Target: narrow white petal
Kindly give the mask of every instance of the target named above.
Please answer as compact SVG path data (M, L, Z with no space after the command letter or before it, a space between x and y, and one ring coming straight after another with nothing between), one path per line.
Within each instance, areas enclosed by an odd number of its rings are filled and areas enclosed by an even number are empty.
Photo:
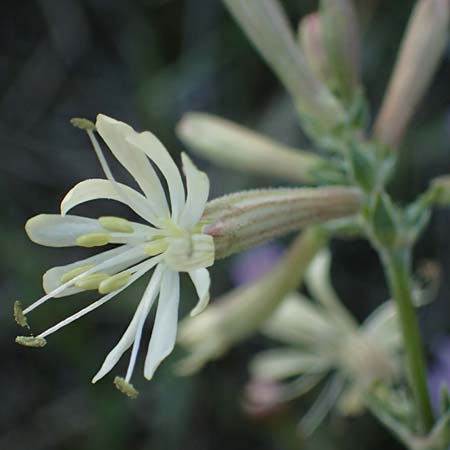
M70 316L48 329L44 332L37 336L44 338L54 333L60 329L75 321L91 312L104 304L110 300L128 287L149 270L153 267L153 262L147 261L136 266L136 270L133 276L131 276L127 283L120 288L106 295L74 314Z
M208 269L201 268L189 272L189 275L195 287L197 294L199 298L198 302L189 315L194 316L200 313L205 309L208 304L210 299L210 295L209 291L210 287L210 275Z
M107 260L102 262L90 269L76 276L72 279L54 289L53 291L49 292L45 295L26 308L22 313L27 314L43 304L47 301L55 297L59 296L59 294L70 288L78 281L98 271L108 270L109 267L112 267L120 262L120 261L129 259L131 253L137 252L135 248L131 248L130 250L126 251L115 256ZM160 256L148 260L143 263L146 263L155 260L158 262L162 259Z
M145 362L144 371L144 378L151 379L155 371L160 364L172 351L175 345L178 321L178 309L180 293L179 284L179 276L178 272L168 271L163 276L154 327L152 333Z
M108 199L117 201L126 204L145 220L151 223L157 222L157 218L150 208L145 197L133 189L123 184L117 183L121 190L125 195L131 199L130 205L118 192L109 180L99 179L89 179L81 182L74 186L66 195L62 201L61 206L61 214L66 215L68 211L76 206L89 201L100 199Z
M125 352L130 348L134 341L139 324L142 319L142 316L147 317L155 299L161 284L161 277L163 270L162 266L158 264L152 277L140 302L130 323L122 337L114 348L108 354L101 368L91 381L95 383L106 375L114 367Z
M343 391L346 382L339 376L335 374L327 383L321 392L317 397L312 406L299 423L299 426L306 436L310 436L317 428L325 418L336 402Z
M126 140L129 136L138 134L133 128L126 124L104 115L98 114L96 124L96 129L114 155L119 161L130 173L143 191L156 215L160 217L169 217L170 213L164 191L160 181L156 173L145 154Z
M179 170L166 149L163 145L152 133L146 131L128 137L127 141L138 148L148 156L156 165L160 170L166 179L169 190L171 204L172 216L177 222L184 207L185 201L185 194L182 179Z
M253 377L268 380L279 380L303 374L319 373L327 369L329 365L328 361L323 357L298 350L290 349L274 349L261 352L255 356L251 362L249 369Z
M186 177L187 185L187 195L186 204L183 210L180 220L180 224L184 227L189 229L197 224L203 214L209 195L209 180L207 175L196 167L185 153L182 153L182 157L183 169Z
M53 247L64 247L76 245L75 241L80 236L86 234L104 232L97 220L73 215L62 216L57 214L40 214L29 219L25 225L25 229L30 239L34 242L41 245Z
M66 265L54 267L48 270L43 276L43 288L46 293L53 291L61 285L61 277L65 274L79 267L97 265L112 259L120 255L124 255L124 258L116 260L117 262L107 268L107 273L113 275L123 270L140 262L149 257L143 251L143 247L138 248L133 252L128 252L134 247L130 245L124 245L119 247L103 252L85 259L74 262ZM73 286L54 296L57 297L62 297L74 294L83 290Z

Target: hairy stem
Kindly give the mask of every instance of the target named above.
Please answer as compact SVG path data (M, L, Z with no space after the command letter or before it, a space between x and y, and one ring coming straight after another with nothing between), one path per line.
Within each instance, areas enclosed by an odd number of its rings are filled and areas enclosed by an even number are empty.
M426 378L426 368L424 355L418 322L412 299L411 279L410 270L410 251L405 249L387 249L382 252L382 259L385 271L387 275L392 295L396 301L399 319L402 331L409 373L411 387L416 403L420 422L419 424L421 432L428 432L431 428L434 421Z

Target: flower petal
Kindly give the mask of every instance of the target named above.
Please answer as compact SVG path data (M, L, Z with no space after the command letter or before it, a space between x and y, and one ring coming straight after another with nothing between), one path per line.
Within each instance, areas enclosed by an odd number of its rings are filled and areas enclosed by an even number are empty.
M306 373L318 373L328 369L329 365L327 359L318 355L313 354L294 349L275 349L261 352L255 356L251 362L249 369L253 377L268 380L281 380L290 377L300 375Z
M130 199L129 204L123 196L118 193L113 184L109 180L101 179L89 179L81 182L74 186L65 196L61 203L61 214L66 215L69 210L82 203L99 199L108 199L117 201L125 204L135 211L142 218L151 223L157 222L157 217L152 211L145 197L133 189L120 183L116 183L126 197Z
M178 309L180 293L179 284L179 273L172 271L166 271L161 282L161 287L154 327L152 333L148 348L144 369L144 377L150 380L152 378L155 371L160 364L172 351L175 345L178 322Z
M189 229L195 226L199 221L204 211L208 199L209 191L209 180L207 175L196 167L185 153L182 153L182 157L183 169L186 177L187 185L187 195L186 204L183 210L180 220L180 224L184 227Z
M105 232L97 220L73 215L62 216L57 214L40 214L29 219L25 225L25 229L30 239L34 242L41 245L53 247L60 247L75 246L77 238L82 235L92 233L100 233Z
M195 287L197 294L199 298L197 305L193 308L190 314L192 316L198 315L200 313L205 309L209 302L210 298L209 287L210 289L210 275L208 270L204 268L189 271L189 275Z
M141 317L143 315L147 316L153 304L161 284L161 277L163 273L163 269L161 265L158 265L135 312L134 316L122 337L116 346L108 354L101 368L91 381L95 383L111 371L125 352L130 348L134 341Z
M48 293L54 290L61 285L61 277L65 274L80 267L87 266L97 265L123 254L127 253L134 247L131 245L125 245L103 252L85 259L74 262L66 265L54 267L45 272L43 279L43 287L45 292ZM113 275L121 271L142 261L149 257L141 250L137 249L137 251L128 255L124 256L123 260L118 260L118 262L106 270L108 274ZM84 291L74 286L73 285L55 296L56 298L70 295Z
M170 212L164 190L156 173L145 154L127 141L127 137L138 134L133 128L126 124L102 114L98 114L96 124L96 129L114 155L125 168L126 168L136 181L146 196L155 214L159 217L170 217Z
M182 179L179 171L176 165L172 159L169 153L160 141L149 131L134 134L127 137L127 141L138 148L148 156L158 167L166 179L169 191L171 202L172 217L177 221L185 205L185 194Z

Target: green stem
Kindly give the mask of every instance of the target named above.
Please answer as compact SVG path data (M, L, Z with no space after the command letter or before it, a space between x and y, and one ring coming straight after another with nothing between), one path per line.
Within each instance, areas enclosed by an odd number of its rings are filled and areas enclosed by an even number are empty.
M409 250L403 249L387 249L382 252L382 257L384 268L388 278L391 292L397 304L398 314L402 331L408 366L411 386L417 406L419 416L421 432L428 432L432 428L434 420L429 394L427 386L425 361L421 338L416 314L413 303L412 296L410 268L410 254Z

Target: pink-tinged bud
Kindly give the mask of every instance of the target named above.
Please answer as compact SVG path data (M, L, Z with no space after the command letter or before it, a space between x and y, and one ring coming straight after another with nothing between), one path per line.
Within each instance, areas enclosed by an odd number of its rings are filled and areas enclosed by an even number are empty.
M330 84L343 99L351 101L354 93L358 90L360 83L360 36L358 20L351 0L321 0L320 16L323 35L323 40L327 55L331 78Z
M322 129L328 131L342 124L346 119L345 113L341 106L325 85L313 72L309 67L301 50L297 44L287 18L278 0L260 0L256 1L224 0L225 4L248 37L282 82L291 95L301 116L313 122Z
M307 15L302 18L299 24L298 33L299 43L304 53L307 62L318 78L322 80L327 84L330 82L331 76L330 66L325 47L321 22L319 13L315 12Z
M320 188L287 188L254 190L237 193L221 197L208 203L202 220L208 224L203 228L203 232L213 237L214 241L216 260L232 254L300 229L304 227L355 214L360 210L362 199L361 193L358 189L346 187L322 187Z
M185 115L177 126L178 137L195 152L219 165L251 173L260 174L283 179L293 182L314 183L317 179L317 175L321 170L329 165L326 160L312 153L286 146L253 131L228 120L209 114L192 112Z
M256 421L269 421L279 417L286 413L288 408L283 396L284 392L280 382L254 379L249 381L245 387L244 392L242 406L245 413L252 419Z
M378 116L374 126L374 134L382 143L392 146L397 146L400 142L411 118L430 83L439 63L448 42L449 35L448 31L450 14L450 0L418 0L410 19L399 53L395 67Z
M199 369L207 362L218 358L226 352L229 348L257 331L283 300L287 294L296 289L303 279L307 267L316 254L327 243L327 236L325 232L316 228L309 228L296 238L290 247L274 266L272 270L256 281L236 289L223 296L211 305L200 315L183 320L179 328L178 341L190 353L179 365L179 372L183 374L189 374Z

